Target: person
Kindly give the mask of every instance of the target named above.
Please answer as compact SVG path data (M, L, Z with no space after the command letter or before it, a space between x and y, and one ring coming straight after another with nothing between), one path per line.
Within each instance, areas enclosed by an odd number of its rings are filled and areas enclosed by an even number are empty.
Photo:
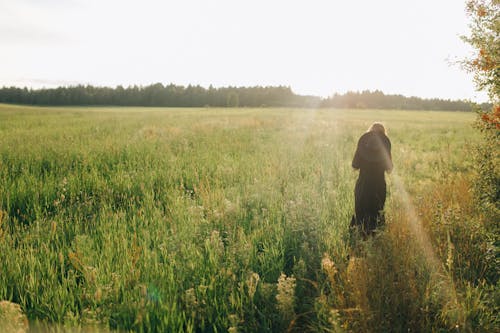
M352 167L359 170L359 175L355 187L355 213L351 221L351 227L359 229L364 238L373 234L377 226L384 223L385 219L383 211L386 198L386 191L385 172L391 173L393 166L391 152L391 143L386 133L385 127L380 122L375 122L370 127L359 139L352 163Z

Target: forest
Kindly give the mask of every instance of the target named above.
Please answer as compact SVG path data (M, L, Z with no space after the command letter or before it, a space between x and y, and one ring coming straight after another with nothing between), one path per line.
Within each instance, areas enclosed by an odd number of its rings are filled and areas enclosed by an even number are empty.
M472 111L471 102L464 100L454 100L433 98L429 99L399 95L386 94L378 90L374 91L348 92L344 94L336 93L327 98L323 98L316 96L295 94L289 86L220 87L216 88L211 85L207 88L197 85L181 85L156 83L148 86L139 86L135 85L126 87L120 85L114 88L88 85L82 85L52 88L34 89L14 87L6 87L0 88L0 103L55 106L82 105L119 106L151 106L174 107L315 107L361 109L433 110L454 111ZM491 108L490 104L484 103L480 108L485 109Z

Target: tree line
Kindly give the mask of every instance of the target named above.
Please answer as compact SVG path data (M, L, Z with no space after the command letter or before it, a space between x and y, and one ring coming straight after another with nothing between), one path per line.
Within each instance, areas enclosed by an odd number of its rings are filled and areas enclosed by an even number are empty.
M380 91L348 92L344 94L336 94L328 98L322 100L321 107L346 108L390 109L409 110L432 110L455 111L471 111L472 107L470 102L462 100L439 99L437 98L427 99L416 97L408 97L401 95L387 95ZM485 108L491 107L486 103L480 107Z
M155 106L178 107L201 107L205 106L220 107L279 107L283 106L292 107L317 106L320 101L320 97L310 96L303 96L294 94L290 87L281 86L257 87L226 87L216 88L211 85L208 89L198 85L185 86L172 84L166 85L157 83L146 86L131 86L127 87L119 86L115 88L84 85L46 89L33 89L14 87L3 87L0 91L0 102L5 103L40 105L105 105L128 106Z
M191 85L185 86L172 84L166 85L157 83L148 86L110 87L98 87L90 85L82 85L54 88L32 89L16 87L6 87L0 88L0 103L61 106L66 105L105 105L128 106L207 107L313 107L389 109L471 111L471 106L469 102L461 100L425 99L400 95L387 95L380 91L348 92L344 94L336 94L327 98L321 98L317 96L308 96L295 94L289 86L220 87L218 88L211 86L207 88L197 85Z

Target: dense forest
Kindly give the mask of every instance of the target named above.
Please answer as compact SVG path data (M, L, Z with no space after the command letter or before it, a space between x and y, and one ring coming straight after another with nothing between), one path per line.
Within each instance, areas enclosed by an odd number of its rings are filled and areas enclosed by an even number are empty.
M24 104L33 105L101 105L134 106L198 107L208 106L213 107L318 107L351 108L397 109L408 110L434 110L471 111L471 103L462 100L425 99L417 97L408 97L401 95L387 95L380 91L348 92L344 94L336 94L325 99L315 96L307 96L295 94L290 87L285 86L225 87L216 88L212 86L208 88L190 85L186 86L170 84L166 85L158 83L146 86L131 86L127 87L119 86L115 88L86 85L53 88L33 89L14 87L6 87L0 88L0 103Z
M147 86L130 86L125 88L119 85L115 88L87 86L80 85L76 86L34 90L25 88L7 87L0 89L0 102L7 103L42 105L106 105L129 106L157 106L180 107L201 107L205 106L222 107L259 107L263 106L276 107L285 106L290 107L317 106L321 101L320 97L295 95L290 88L282 86L272 87L229 87L215 88L211 85L208 89L197 85L190 85L186 86L170 84L166 86L160 83Z

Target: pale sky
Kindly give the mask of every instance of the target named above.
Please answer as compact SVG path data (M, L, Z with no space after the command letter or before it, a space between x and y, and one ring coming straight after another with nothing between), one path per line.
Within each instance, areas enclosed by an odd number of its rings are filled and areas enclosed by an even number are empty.
M88 84L111 86L121 85L161 83L193 84L221 86L288 85L297 93L325 96L350 90L379 90L411 96L461 99L486 100L486 94L475 92L471 76L452 63L469 55L473 51L458 38L468 31L464 0L247 0L181 0L177 1L79 0L0 0L0 86L7 85L35 87L52 87L61 85Z

